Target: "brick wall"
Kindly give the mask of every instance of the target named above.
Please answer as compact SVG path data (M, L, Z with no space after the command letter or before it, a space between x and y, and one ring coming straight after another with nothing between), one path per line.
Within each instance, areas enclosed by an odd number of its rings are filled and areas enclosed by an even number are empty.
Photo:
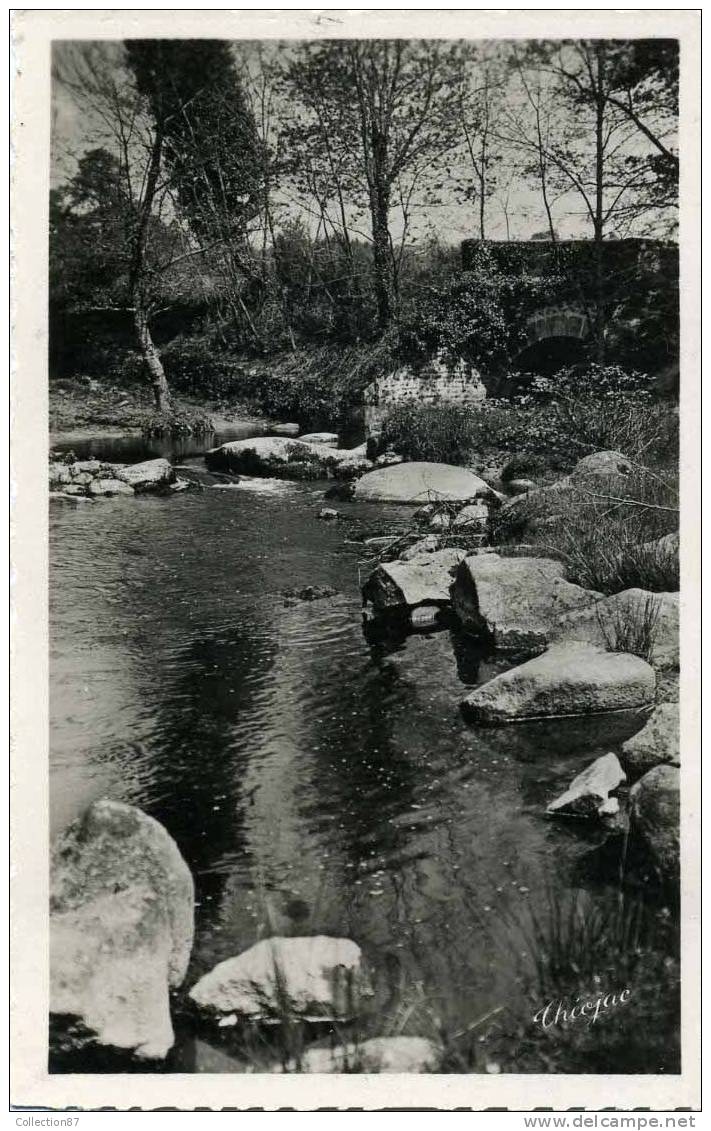
M378 378L365 389L364 396L366 435L370 436L380 431L384 419L391 408L410 403L429 405L441 404L456 405L478 405L486 396L486 390L477 371L461 362L455 369L448 369L442 362L434 362L420 371L405 367Z

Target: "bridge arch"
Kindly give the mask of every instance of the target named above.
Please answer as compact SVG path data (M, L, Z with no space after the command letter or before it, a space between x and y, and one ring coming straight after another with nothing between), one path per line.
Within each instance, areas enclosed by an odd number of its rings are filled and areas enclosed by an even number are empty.
M516 370L550 376L563 367L585 360L590 334L590 324L585 309L576 305L558 305L539 310L527 319L525 327L526 343L515 358L513 363Z

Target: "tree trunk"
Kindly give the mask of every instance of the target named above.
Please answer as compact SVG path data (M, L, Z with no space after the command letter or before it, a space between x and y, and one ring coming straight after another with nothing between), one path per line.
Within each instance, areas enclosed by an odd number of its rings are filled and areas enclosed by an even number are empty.
M376 190L371 193L371 209L374 265L374 283L377 309L378 325L381 330L385 330L392 320L392 286L390 244L388 222L388 203L386 198Z
M153 342L148 325L147 315L142 303L139 298L134 304L134 325L139 349L149 375L153 389L156 407L159 412L166 413L172 411L172 403L168 384L159 354Z
M604 236L604 131L606 102L604 64L604 47L598 43L595 48L596 76L596 187L594 229L595 257L595 336L596 358L599 364L603 364L605 359L605 323Z

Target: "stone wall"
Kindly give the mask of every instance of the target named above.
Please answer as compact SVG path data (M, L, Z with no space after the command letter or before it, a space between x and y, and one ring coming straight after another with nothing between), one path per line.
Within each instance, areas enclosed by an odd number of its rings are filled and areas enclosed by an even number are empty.
M437 361L418 371L408 367L401 368L376 379L364 390L364 409L366 436L370 437L381 430L383 422L391 408L407 404L430 405L442 404L466 406L480 404L486 397L486 390L477 371L463 362L453 369Z

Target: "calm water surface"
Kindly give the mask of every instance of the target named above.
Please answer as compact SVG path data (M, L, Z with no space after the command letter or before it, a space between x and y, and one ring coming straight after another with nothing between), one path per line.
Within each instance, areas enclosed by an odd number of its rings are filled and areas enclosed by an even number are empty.
M424 986L441 1022L457 1030L511 999L518 944L504 920L555 893L583 887L603 894L615 881L595 867L599 834L541 816L545 806L584 764L638 727L611 735L587 722L486 730L465 725L457 708L464 693L496 672L450 630L385 646L368 644L362 634L357 546L345 544L350 530L407 520L407 509L342 504L345 523L318 522L324 485L245 479L238 485L162 498L109 499L90 505L51 508L51 807L55 834L96 798L111 797L139 806L162 822L173 835L196 877L197 933L188 985L217 962L238 953L266 934L326 933L354 938L374 965L382 1008L405 990ZM313 602L285 603L283 590L306 585L332 585L338 596Z

